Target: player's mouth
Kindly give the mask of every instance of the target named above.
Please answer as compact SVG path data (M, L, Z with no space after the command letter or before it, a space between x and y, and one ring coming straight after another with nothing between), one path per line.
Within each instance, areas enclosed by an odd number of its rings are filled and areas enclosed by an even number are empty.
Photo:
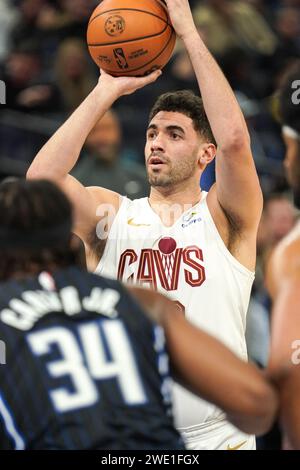
M161 158L156 156L152 156L148 161L148 165L153 168L159 168L166 163Z

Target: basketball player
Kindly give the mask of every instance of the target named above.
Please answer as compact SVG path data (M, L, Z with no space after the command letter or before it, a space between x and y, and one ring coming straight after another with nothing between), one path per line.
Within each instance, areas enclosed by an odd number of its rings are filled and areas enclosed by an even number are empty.
M158 98L150 114L145 150L145 159L151 190L149 198L131 201L103 188L85 188L68 174L77 160L85 140L94 125L115 100L155 80L160 75L159 70L144 78L113 77L101 72L99 83L82 104L41 150L28 171L28 178L46 177L56 181L72 200L75 212L75 233L81 237L85 245L89 269L101 274L153 288L169 295L192 322L218 338L243 359L247 359L246 345L244 336L248 303L254 276L257 229L262 209L262 195L250 148L249 136L241 110L226 79L197 32L187 0L166 0L170 16L177 35L182 39L193 65L203 100L187 91L168 93ZM178 386L174 389L176 422L190 449L256 448L254 436L246 436L230 425L221 411ZM217 143L218 150L216 165L216 183L207 194L200 189L199 182L204 169L215 157Z
M246 431L264 432L270 425L276 410L277 400L276 393L256 368L240 360L225 347L187 322L171 301L159 294L130 287L130 294L118 281L108 280L87 272L80 267L80 255L70 236L72 222L70 202L56 186L46 181L13 181L0 185L1 232L0 238L0 337L7 347L7 364L0 367L0 449L184 449L182 439L173 426L168 359L165 349L163 327L165 331L174 369L180 379L196 392L224 407L230 418ZM147 306L143 311L139 304Z
M273 252L267 268L266 284L273 301L271 349L270 364L270 371L276 376L281 387L281 415L283 427L289 442L296 449L300 449L300 372L299 368L300 346L300 222L298 222L288 235L277 245ZM300 98L300 60L291 67L284 80L280 92L280 106L283 123L282 132L286 147L286 154L284 162L288 180L293 192L296 207L300 209L300 112L299 108Z

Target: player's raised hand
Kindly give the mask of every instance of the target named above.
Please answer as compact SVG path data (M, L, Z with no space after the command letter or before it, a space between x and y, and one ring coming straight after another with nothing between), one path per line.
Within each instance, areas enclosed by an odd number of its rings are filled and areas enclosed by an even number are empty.
M155 81L161 74L161 70L155 70L150 74L146 76L142 77L114 77L108 74L101 69L101 74L98 82L98 86L102 87L106 87L109 91L115 93L117 98L123 95L128 95L133 93L137 90Z
M195 25L190 7L188 0L164 0L167 5L171 21L177 35L179 37L183 39L187 36L196 32L197 30Z

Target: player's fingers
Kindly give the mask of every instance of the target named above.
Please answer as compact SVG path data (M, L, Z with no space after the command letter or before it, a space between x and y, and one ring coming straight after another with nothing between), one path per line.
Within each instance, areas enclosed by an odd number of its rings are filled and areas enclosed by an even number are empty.
M100 68L99 71L100 69L100 74L101 76L106 75L108 75L104 70Z
M139 88L143 87L155 81L162 73L162 71L158 69L159 70L156 70L150 74L144 77L136 79L139 81L137 83Z

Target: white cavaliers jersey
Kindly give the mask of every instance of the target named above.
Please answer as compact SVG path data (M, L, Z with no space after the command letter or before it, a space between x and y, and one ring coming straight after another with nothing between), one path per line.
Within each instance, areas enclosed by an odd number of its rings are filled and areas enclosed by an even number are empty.
M176 301L185 312L186 317L194 324L218 338L240 357L247 360L245 337L246 316L254 274L241 264L233 257L224 244L213 221L206 202L207 193L203 191L201 201L183 214L171 227L164 226L159 217L152 209L146 197L132 201L124 197L121 206L112 225L102 258L96 270L98 274L138 284L142 287L154 288ZM175 384L173 393L174 397L174 411L177 427L183 431L212 420L224 419L224 413L216 407L197 397L180 386Z

